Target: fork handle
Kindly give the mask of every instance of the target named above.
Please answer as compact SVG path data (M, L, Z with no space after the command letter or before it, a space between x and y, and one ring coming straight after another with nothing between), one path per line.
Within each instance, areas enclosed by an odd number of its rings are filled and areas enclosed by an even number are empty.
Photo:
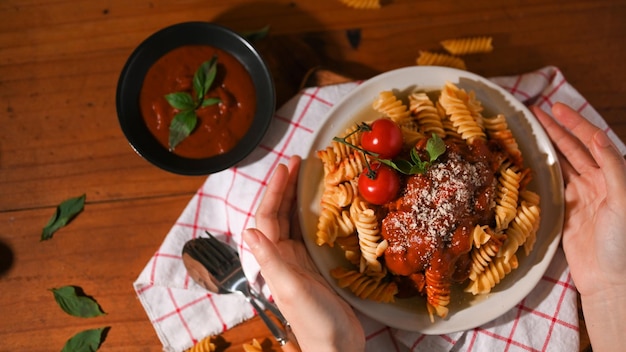
M290 341L288 339L287 335L284 330L279 327L265 312L258 304L252 296L245 297L253 307L264 322L276 340L282 347L288 345ZM298 351L297 349L293 351Z
M286 319L282 314L276 305L272 302L271 302L251 287L249 287L250 292L254 298L258 300L278 318L286 329L290 329L289 323Z

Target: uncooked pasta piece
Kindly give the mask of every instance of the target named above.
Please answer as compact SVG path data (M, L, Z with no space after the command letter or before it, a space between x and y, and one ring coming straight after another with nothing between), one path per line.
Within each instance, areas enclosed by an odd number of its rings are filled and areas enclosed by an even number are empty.
M418 58L416 60L416 64L422 66L440 66L456 68L462 70L466 70L466 65L463 59L457 57L442 53L435 53L427 51L420 51Z
M493 51L492 41L492 37L483 36L481 37L477 37L457 38L445 40L441 41L440 43L444 49L448 52L453 55L462 55L478 53L485 53Z
M255 339L253 339L249 344L245 343L242 346L245 352L263 352L263 348L261 344Z
M381 5L379 0L341 0L339 1L349 7L357 9L377 9L381 8Z
M213 336L209 336L204 338L198 342L192 347L185 352L212 352L216 351L216 346L213 342Z

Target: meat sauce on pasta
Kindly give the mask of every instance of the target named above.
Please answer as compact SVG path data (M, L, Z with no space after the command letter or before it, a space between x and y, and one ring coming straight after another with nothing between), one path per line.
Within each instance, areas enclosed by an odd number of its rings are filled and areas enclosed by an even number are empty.
M405 297L424 290L425 274L427 270L442 276L447 281L464 282L469 276L471 262L469 253L472 247L472 232L476 224L489 224L493 221L496 187L495 175L498 165L494 160L501 160L503 156L497 145L478 140L469 145L447 141L445 154L423 174L408 175L403 193L396 201L387 204L382 222L382 238L387 241L388 245L384 253L384 261L388 270L395 275L403 289L398 293L398 297ZM421 151L427 139L422 139L415 147Z

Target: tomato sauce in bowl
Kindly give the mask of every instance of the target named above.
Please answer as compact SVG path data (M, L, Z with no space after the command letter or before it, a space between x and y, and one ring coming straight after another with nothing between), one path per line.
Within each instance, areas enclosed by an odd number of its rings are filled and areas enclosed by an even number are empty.
M191 158L206 158L225 153L232 149L243 137L249 129L253 121L256 108L256 99L254 86L250 74L238 60L226 51L207 45L185 45L172 50L156 61L148 71L144 80L140 95L140 107L145 124L163 147L168 148L169 126L174 117L179 111L171 106L165 98L166 93L187 92L195 96L193 89L193 77L199 65L217 55L217 76L206 96L206 98L220 98L220 103L196 109L198 120L195 130L171 151L181 156Z

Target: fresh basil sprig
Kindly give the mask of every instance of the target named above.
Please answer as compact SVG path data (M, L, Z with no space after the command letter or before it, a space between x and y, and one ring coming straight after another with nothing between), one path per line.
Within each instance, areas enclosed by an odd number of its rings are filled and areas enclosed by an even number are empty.
M196 126L198 117L195 111L200 108L216 104L222 101L218 98L205 98L215 79L217 72L217 56L213 56L211 60L206 61L202 63L195 73L193 79L194 96L188 92L177 92L164 95L170 106L180 111L174 117L169 127L169 137L168 142L170 150L173 151L178 144L190 135Z
M423 174L433 162L437 160L446 150L445 142L436 134L432 134L428 140L425 148L428 155L429 160L422 160L414 147L410 152L410 160L402 159L387 159L379 158L377 153L370 152L362 148L351 143L347 140L352 134L370 130L370 126L365 123L357 124L357 129L352 132L343 138L337 137L332 138L335 141L344 144L369 156L381 163L386 165L405 175Z

